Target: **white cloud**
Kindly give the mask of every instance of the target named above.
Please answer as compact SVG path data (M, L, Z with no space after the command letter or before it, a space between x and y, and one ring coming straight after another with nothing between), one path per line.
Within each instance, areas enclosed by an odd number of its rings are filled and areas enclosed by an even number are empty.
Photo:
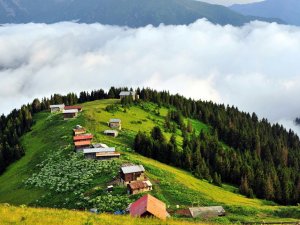
M12 109L37 97L48 96L56 92L63 93L74 91L89 90L114 86L148 86L161 90L165 89L197 99L212 100L220 103L233 104L246 111L251 112L255 111L261 117L266 117L273 122L283 121L287 127L293 127L287 121L292 121L295 117L300 116L300 106L297 102L300 95L300 65L298 61L300 57L300 28L259 22L253 22L242 27L222 26L212 24L204 20L200 20L188 26L162 26L156 27L148 26L143 28L133 29L93 24L60 23L49 25L41 24L7 25L0 28L0 112L7 113Z

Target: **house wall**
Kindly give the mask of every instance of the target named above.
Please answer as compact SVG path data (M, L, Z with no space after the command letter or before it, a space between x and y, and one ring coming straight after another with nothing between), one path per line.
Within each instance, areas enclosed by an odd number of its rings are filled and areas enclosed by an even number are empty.
M139 173L135 173L125 174L121 173L121 178L123 181L123 182L127 184L131 182L132 181L146 180L145 179L145 177L144 172L137 172Z
M51 113L63 111L58 107L54 108L49 109L51 110Z
M117 128L121 129L121 123L117 122L110 122L109 125L111 128Z
M69 114L64 114L64 119L69 119L73 118L77 116L77 113L67 113Z

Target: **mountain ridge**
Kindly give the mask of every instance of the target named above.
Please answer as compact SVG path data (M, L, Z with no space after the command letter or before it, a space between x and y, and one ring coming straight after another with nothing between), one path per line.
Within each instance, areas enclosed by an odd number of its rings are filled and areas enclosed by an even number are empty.
M235 11L244 15L258 16L270 18L277 18L282 20L291 25L295 25L300 26L300 1L296 0L267 0L265 1L260 2L245 4L236 4L229 7L231 9Z
M83 23L93 23L98 22L103 24L133 27L140 27L150 24L157 26L162 23L168 25L176 25L189 24L201 18L205 18L214 23L224 25L229 24L239 26L251 21L252 20L262 20L270 22L276 22L283 23L283 21L250 16L245 16L235 12L223 6L210 4L191 0L167 0L163 1L155 0L151 1L143 0L90 0L83 2L79 0L50 0L46 2L41 0L36 0L33 4L32 0L26 0L22 1L16 0L0 0L0 23L27 23L31 22L42 23L52 23L64 21L77 21Z

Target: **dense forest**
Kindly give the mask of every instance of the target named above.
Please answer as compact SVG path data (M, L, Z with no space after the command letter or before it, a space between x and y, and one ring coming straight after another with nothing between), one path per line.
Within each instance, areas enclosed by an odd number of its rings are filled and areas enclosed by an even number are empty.
M181 129L184 137L183 152L177 151L177 147L173 137L168 141L159 135L152 135L160 132L152 130L151 135L138 133L135 142L135 149L142 154L159 160L172 165L178 166L193 172L196 176L210 180L217 184L224 182L232 183L240 186L240 192L250 197L257 196L257 197L275 201L282 204L295 204L300 202L300 142L298 136L291 130L287 131L284 127L278 124L271 125L266 119L259 120L255 113L251 114L239 111L238 108L201 101L196 101L177 95L171 95L167 92L158 92L154 90L146 89L138 90L141 99L159 104L176 108L176 111L170 111L166 119L166 129L173 129L172 121ZM190 131L189 124L184 124L182 116L193 118L208 124L212 127L211 135L207 135L203 132L198 136L192 133L187 135ZM231 148L223 148L222 143L223 143Z
M255 196L285 204L295 204L300 202L300 141L297 135L292 131L288 131L279 124L272 125L265 119L259 120L256 115L239 111L236 107L227 106L204 101L197 101L178 95L173 95L165 91L160 92L144 88L136 90L141 100L153 102L170 108L168 115L165 119L165 129L173 133L177 128L181 129L184 140L181 151L176 144L176 135L172 136L170 140L166 140L159 128L153 128L151 134L138 133L135 140L135 150L142 154L172 165L183 168L194 173L197 177L206 179L220 186L223 181L239 185L241 193L251 197ZM0 119L0 173L4 171L7 166L25 154L20 143L20 137L29 130L34 121L32 119L33 114L48 109L50 104L62 104L69 105L107 98L119 98L119 93L127 88L112 88L107 92L101 89L96 91L88 92L81 92L78 97L74 92L64 96L56 94L49 98L35 99L31 104L25 105L19 110L14 110L7 116L2 115ZM211 126L211 134L202 132L198 135L194 134L191 124L182 122L184 117L188 117L199 120ZM133 104L128 99L122 104ZM230 147L225 148L224 144Z

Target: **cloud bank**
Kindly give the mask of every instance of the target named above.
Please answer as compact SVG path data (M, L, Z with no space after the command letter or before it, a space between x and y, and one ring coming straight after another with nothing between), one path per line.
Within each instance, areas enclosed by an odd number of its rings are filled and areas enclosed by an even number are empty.
M212 24L204 20L199 20L189 26L164 26L154 27L150 26L134 29L96 24L59 23L50 25L41 24L7 25L0 27L0 113L7 113L12 109L30 101L37 97L49 96L54 93L66 93L72 91L90 90L115 86L149 87L161 90L165 89L196 99L211 100L219 103L234 104L242 110L250 112L255 111L261 117L266 117L272 122L281 122L289 128L293 127L300 134L297 127L292 126L291 120L300 115L300 105L297 100L300 95L300 28L259 22L253 22L242 27L222 26Z

